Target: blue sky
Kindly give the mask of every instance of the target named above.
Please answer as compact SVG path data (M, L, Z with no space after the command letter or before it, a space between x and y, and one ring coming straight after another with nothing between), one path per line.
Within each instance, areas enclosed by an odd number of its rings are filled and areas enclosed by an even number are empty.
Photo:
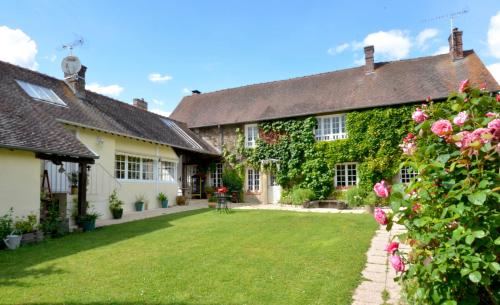
M135 97L144 97L149 103L149 108L157 112L173 110L182 97L194 89L206 92L244 85L313 74L356 66L363 62L362 45L375 42L375 60L379 61L431 55L446 47L449 33L449 19L425 20L464 9L470 12L455 19L455 25L464 30L464 49L475 49L484 62L500 76L500 0L410 1L383 0L375 1L199 1L58 1L54 0L12 1L0 0L0 59L26 66L61 79L60 60L68 54L60 46L83 36L86 42L83 46L76 48L75 53L87 67L87 83L92 88L128 103Z

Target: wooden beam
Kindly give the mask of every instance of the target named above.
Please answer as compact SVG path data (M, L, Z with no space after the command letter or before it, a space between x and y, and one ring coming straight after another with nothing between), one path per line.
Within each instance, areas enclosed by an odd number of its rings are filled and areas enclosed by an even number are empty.
M78 163L93 164L95 163L95 159L84 157L77 157L62 155L57 155L42 153L37 153L35 154L36 158L44 160L49 160L55 163L66 162Z
M83 162L79 162L78 187L78 215L81 216L85 216L87 211L87 199L86 195L87 187L87 164Z

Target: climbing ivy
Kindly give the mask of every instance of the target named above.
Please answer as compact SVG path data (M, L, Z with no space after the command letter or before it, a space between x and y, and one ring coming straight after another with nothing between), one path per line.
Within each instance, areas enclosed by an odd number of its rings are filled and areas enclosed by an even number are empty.
M256 148L244 148L244 133L237 129L238 138L236 150L224 150L224 157L227 164L243 173L244 167L250 166L258 168L263 165L265 169L275 173L277 181L286 191L296 186L313 190L318 198L326 198L332 193L335 164L346 162L358 162L358 176L360 180L360 187L366 191L370 190L374 182L384 179L391 179L398 171L402 156L399 145L410 129L414 127L411 117L414 106L407 105L403 106L379 108L349 112L346 116L346 125L348 138L334 141L315 141L314 131L317 121L315 117L306 117L265 122L258 124L259 130L259 138L256 142ZM279 160L279 164L271 162L265 163L265 160L275 159Z

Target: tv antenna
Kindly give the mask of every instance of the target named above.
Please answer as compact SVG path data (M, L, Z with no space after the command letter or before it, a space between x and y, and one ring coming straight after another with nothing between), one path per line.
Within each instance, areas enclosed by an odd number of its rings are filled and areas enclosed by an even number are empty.
M454 23L454 19L465 14L469 12L469 9L465 8L463 9L459 11L430 18L422 20L422 22L430 22L438 20L447 19L451 20L450 21L450 31L452 42L453 45L453 33Z
M69 55L71 56L74 54L72 53L74 48L84 45L85 41L83 38L78 38L72 42L63 44L62 46L62 50L63 49L69 50Z

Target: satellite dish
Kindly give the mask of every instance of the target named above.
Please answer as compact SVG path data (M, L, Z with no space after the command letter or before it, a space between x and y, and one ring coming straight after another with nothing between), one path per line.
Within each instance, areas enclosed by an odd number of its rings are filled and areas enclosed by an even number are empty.
M75 56L70 56L72 55L65 57L62 61L61 65L62 69L66 76L67 75L73 75L77 74L80 70L82 66L80 60Z

